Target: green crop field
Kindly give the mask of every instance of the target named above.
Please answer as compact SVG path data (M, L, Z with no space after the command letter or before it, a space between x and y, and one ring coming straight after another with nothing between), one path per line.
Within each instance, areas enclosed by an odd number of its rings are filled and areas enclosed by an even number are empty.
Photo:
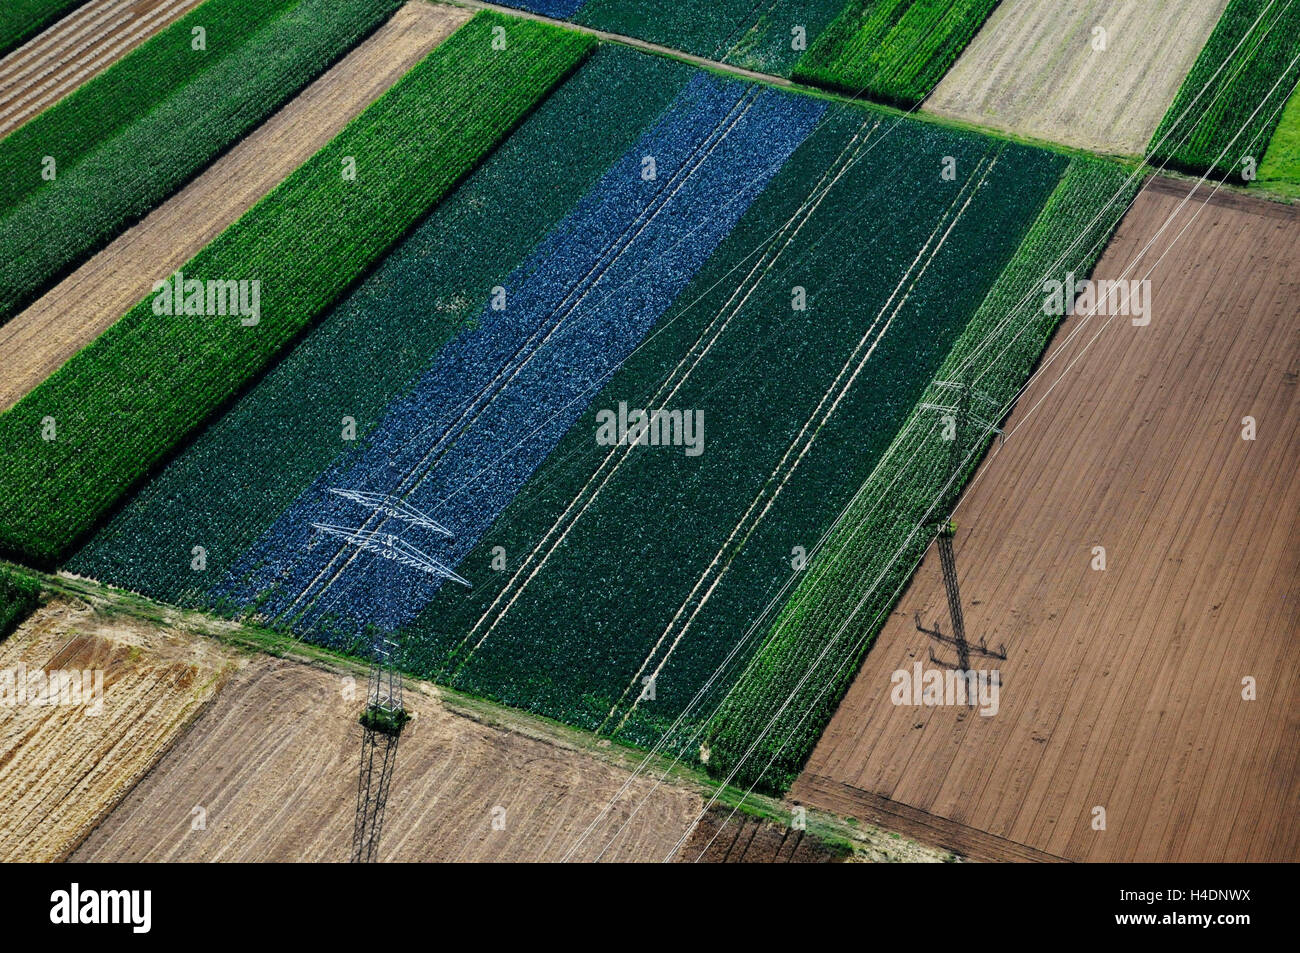
M852 0L793 68L794 79L906 107L920 103L939 82L997 5L998 0Z
M1155 160L1186 172L1238 180L1265 155L1284 108L1300 80L1300 49L1295 42L1300 33L1300 4L1259 0L1232 0L1152 138L1151 153Z
M0 57L23 43L85 1L83 0L6 0L0 10Z
M895 128L871 110L835 106L774 180L639 351L613 376L543 465L461 565L487 567L498 550L508 555L507 571L478 573L471 593L443 589L403 637L411 669L467 690L642 745L660 740L680 715L689 727L725 695L756 641L730 663L724 661L775 591L773 580L788 571L796 546L808 548L867 476L1056 185L1066 161L1053 154L908 122ZM597 415L619 406L700 408L707 423L709 449L696 459L676 452L615 453L593 443ZM957 157L959 180L933 187L943 155ZM842 172L837 185L815 204L809 190ZM807 291L809 314L791 309L791 288ZM645 677L655 680L655 700L638 701Z
M40 561L51 561L94 526L103 513L195 427L222 405L348 287L353 280L437 202L593 49L591 38L552 27L483 13L457 31L325 147L183 268L188 281L260 282L260 315L253 326L234 316L160 316L157 296L145 300L0 418L0 439L9 450L0 466L0 497L8 502L0 518L0 548ZM508 31L507 49L492 49L494 26ZM355 160L355 182L343 177L350 160Z
M379 26L398 6L401 0L303 0L284 10L284 0L211 0L0 143L0 179L11 185L13 198L0 201L0 325L171 195ZM209 25L209 53L191 52L189 28L197 22ZM54 159L52 182L41 178L47 156ZM141 174L142 156L148 157L146 174ZM203 68L192 66L202 56Z
M840 11L843 0L779 0L773 3L756 4L747 0L589 0L572 16L576 22L618 34L633 36L700 56L764 72L786 75L803 52L796 45L795 28L801 28L805 50ZM554 15L568 12L551 8L556 0L518 0L518 5Z
M1296 89L1286 107L1259 169L1259 183L1293 197L1300 197L1300 88Z

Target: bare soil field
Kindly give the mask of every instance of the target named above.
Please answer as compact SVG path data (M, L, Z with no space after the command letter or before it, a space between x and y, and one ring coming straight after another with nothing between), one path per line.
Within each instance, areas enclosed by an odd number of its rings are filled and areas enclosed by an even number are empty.
M214 641L196 639L125 617L105 616L74 600L55 599L39 609L0 646L0 672L13 674L4 687L23 694L0 706L0 852L0 861L49 861L62 859L148 770L216 692L235 664L233 656ZM102 672L102 695L92 679L81 682L88 691L78 694L57 690L51 694L28 676L38 671L48 680L50 670ZM54 698L77 704L33 704Z
M1064 336L1085 318L1071 317L1052 345L1055 361L1022 397L1007 426L1009 433L1044 398L1026 426L986 461L957 511L956 555L968 636L1007 649L1006 661L972 658L971 667L1001 670L1000 710L989 718L968 707L893 705L891 673L954 666L952 648L917 630L914 617L951 634L937 554L932 549L868 656L790 797L828 810L886 823L975 857L1104 861L1298 861L1300 849L1300 463L1300 210L1225 194L1209 204L1194 200L1175 219L1135 277L1139 277L1186 224L1182 240L1152 274L1151 321L1142 328L1119 316L1084 350L1105 319L1096 318L1067 346ZM1139 197L1098 267L1098 277L1115 278L1175 211L1191 184L1158 179ZM1255 440L1242 439L1245 417L1255 418ZM1097 807L1105 810L1105 829L1094 828ZM1095 569L1099 546L1105 548L1105 568Z
M90 0L21 47L0 60L0 136L4 136L105 69L196 6L202 0Z
M169 276L339 132L351 120L469 17L469 10L414 1L401 8L387 24L186 187L0 329L0 365L7 369L0 383L0 411L9 408L149 293L155 281Z
M1143 154L1154 132L1226 6L1225 0L1004 0L924 105L926 111L1025 136L1108 153ZM1104 30L1105 50L1094 49L1097 28Z
M342 676L295 662L259 658L236 676L213 706L74 855L76 860L211 861L345 861L349 857L362 729L356 722L360 702ZM426 694L408 691L407 704L415 717L401 737L380 850L381 861L558 860L622 784L627 772L592 756L450 713L429 688ZM639 859L665 856L703 805L698 795L663 785L652 795L605 859ZM605 844L593 837L574 858L593 859ZM637 802L650 790L650 780L639 779L630 792ZM193 830L193 808L206 810L205 830ZM634 801L626 797L613 816L620 825Z

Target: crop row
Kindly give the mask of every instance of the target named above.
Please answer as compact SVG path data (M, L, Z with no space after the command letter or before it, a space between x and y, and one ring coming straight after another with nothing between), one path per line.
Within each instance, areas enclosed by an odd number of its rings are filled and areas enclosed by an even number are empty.
M7 637L39 604L40 588L39 584L30 578L18 574L4 566L0 566L0 641Z
M998 0L852 0L794 66L793 78L908 108L922 101L940 80L997 6Z
M1300 4L1278 0L1231 0L1153 137L1150 149L1155 159L1189 173L1250 180L1277 127L1284 106L1300 80L1300 50L1295 41L1300 32Z
M994 435L988 426L1026 380L1060 319L1043 311L1043 281L1089 274L1136 188L1126 169L1097 160L1075 159L1012 259L932 379L923 397L844 515L767 631L764 643L708 728L711 773L772 792L783 792L794 780L853 677L885 617L936 532L932 522L943 517ZM969 386L970 422L956 434L956 442L945 440L936 407L957 406L953 381Z
M236 49L151 105L136 104L142 115L77 157L74 166L58 165L58 149L52 154L57 178L34 191L0 219L0 324L8 319L176 191L379 26L401 0L304 0L271 20ZM109 111L118 107L114 97L101 101L98 92L119 93L116 69L129 65L128 76L140 65L129 57L102 75L106 85L89 84L54 110L49 120L23 127L3 143L12 175L19 166L39 176L42 131L49 130L55 144L66 144L80 136L75 119L87 105ZM169 29L144 46L164 61L177 35ZM231 17L237 18L239 7L251 0L232 0ZM199 16L209 7L206 3L190 16Z
M0 57L30 39L85 0L6 0L0 11Z
M481 13L454 34L359 116L343 132L183 267L188 289L218 282L240 282L250 298L257 287L259 314L250 316L161 315L167 295L148 297L0 419L0 439L9 450L0 468L0 547L39 560L53 560L89 531L112 504L257 373L451 188L585 57L595 43L590 38L541 24Z

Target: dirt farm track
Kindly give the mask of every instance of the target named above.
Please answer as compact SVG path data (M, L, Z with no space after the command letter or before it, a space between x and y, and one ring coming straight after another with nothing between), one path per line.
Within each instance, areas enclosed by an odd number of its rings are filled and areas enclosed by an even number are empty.
M1000 711L988 718L969 708L891 705L890 674L953 652L916 629L915 616L950 633L937 553L928 553L792 792L794 800L885 824L973 857L1105 861L1296 861L1300 856L1300 453L1300 219L1296 209L1225 195L1210 204L1188 202L1133 277L1140 277L1185 225L1188 231L1151 276L1151 324L1142 328L1119 316L1083 351L1105 319L1098 318L1066 344L1082 316L1069 319L1048 353L1057 357L1023 396L1006 427L1009 434L1032 412L1035 417L986 462L956 513L956 556L968 637L1006 646L1007 660L970 663L1002 671ZM1115 279L1180 204L1191 183L1156 181L1139 197L1098 267L1098 277ZM1245 417L1255 420L1255 440L1242 439ZM1097 546L1105 547L1105 570L1093 569ZM1105 830L1093 829L1098 807L1105 810ZM1249 678L1257 698L1242 698Z

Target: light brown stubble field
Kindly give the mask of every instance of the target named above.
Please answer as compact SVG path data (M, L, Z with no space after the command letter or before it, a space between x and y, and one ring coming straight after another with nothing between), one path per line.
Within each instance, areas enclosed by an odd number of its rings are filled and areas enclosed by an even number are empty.
M925 111L1029 137L1107 153L1141 156L1226 6L1224 0L1004 0L924 104ZM1105 51L1093 49L1095 29L1105 29Z

